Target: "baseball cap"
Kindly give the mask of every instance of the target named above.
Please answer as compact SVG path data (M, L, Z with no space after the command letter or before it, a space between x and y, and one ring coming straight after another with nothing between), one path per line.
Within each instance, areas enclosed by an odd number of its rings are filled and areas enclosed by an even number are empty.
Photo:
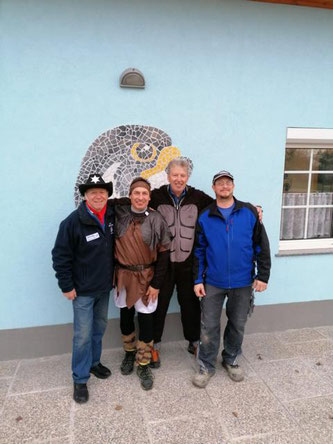
M212 183L215 184L216 180L217 180L222 177L227 177L231 179L233 182L234 178L233 175L229 172L225 170L223 170L214 175Z

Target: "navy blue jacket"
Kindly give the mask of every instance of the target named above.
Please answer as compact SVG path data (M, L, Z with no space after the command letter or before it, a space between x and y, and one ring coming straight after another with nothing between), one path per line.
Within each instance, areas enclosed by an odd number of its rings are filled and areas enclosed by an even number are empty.
M81 296L91 295L92 296L105 291L110 291L113 285L114 241L114 208L111 202L108 200L104 221L104 230L97 218L88 213L85 202L81 203L77 210L71 213L65 220L61 222L59 230L52 253L53 265L60 289L64 292L68 292L75 289L77 294Z
M215 201L203 210L199 216L196 231L196 243L194 253L194 274L195 284L204 282L219 288L238 288L251 285L255 278L266 283L268 282L271 264L269 243L264 226L259 221L257 211L251 204L235 200L235 207L226 221L218 209Z

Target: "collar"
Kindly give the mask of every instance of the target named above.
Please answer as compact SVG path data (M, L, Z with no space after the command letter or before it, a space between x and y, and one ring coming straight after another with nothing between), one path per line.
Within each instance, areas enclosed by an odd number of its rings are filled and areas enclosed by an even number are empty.
M93 215L89 212L85 203L85 201L82 201L76 211L78 212L78 216L81 222L86 225L99 225L99 222L96 216ZM108 200L106 210L105 216L105 220L108 219L113 220L114 216L114 204L112 200Z
M183 198L186 195L187 191L187 185L179 197L177 196L173 193L170 185L168 185L168 191L172 198L176 204L180 204L179 203Z
M147 206L144 210L140 211L137 210L133 208L132 204L131 206L131 211L133 214L140 215L148 215L146 214L147 212L148 208Z
M222 215L218 208L216 201L216 199L209 207L209 214L207 215L211 216L216 215L214 216L222 217ZM243 205L242 206L242 202L238 201L233 195L234 199L234 205L232 211L232 213L239 210Z
M87 201L85 201L86 207L89 214L96 216L102 226L104 226L104 218L106 210L107 205L106 203L102 210L98 211L93 208L89 205Z

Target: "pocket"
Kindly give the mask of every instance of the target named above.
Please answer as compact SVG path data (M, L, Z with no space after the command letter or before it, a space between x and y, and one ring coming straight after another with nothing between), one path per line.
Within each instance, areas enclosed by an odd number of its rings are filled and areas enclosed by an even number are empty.
M173 239L176 235L176 230L174 224L173 226L169 226L169 229L172 237Z
M189 204L182 207L181 207L179 215L180 219L181 226L184 227L195 230L196 221L198 216L198 210L195 204Z
M180 250L187 253L191 252L193 247L194 241L194 229L182 226L181 228L180 226Z
M170 205L164 204L160 205L159 205L157 209L166 221L169 228L174 226L175 224L175 217L176 217L175 213L175 209Z
M194 239L194 227L189 227L181 226L180 229L180 236L181 238L190 240Z

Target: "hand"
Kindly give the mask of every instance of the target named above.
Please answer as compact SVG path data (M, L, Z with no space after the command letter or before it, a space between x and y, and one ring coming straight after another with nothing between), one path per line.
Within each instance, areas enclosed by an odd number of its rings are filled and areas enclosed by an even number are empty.
M156 289L150 286L149 286L146 293L146 296L148 296L148 303L151 302L155 302L157 298L159 293L159 289Z
M76 290L74 289L69 292L64 292L63 295L69 300L73 300L77 297Z
M252 287L255 290L253 291L260 292L265 291L267 288L267 283L263 282L259 280L254 280Z
M201 283L199 284L194 285L194 291L197 297L201 298L202 297L206 296L204 285L204 284Z
M263 210L261 206L259 205L257 205L256 208L258 213L258 217L261 224L263 221Z

